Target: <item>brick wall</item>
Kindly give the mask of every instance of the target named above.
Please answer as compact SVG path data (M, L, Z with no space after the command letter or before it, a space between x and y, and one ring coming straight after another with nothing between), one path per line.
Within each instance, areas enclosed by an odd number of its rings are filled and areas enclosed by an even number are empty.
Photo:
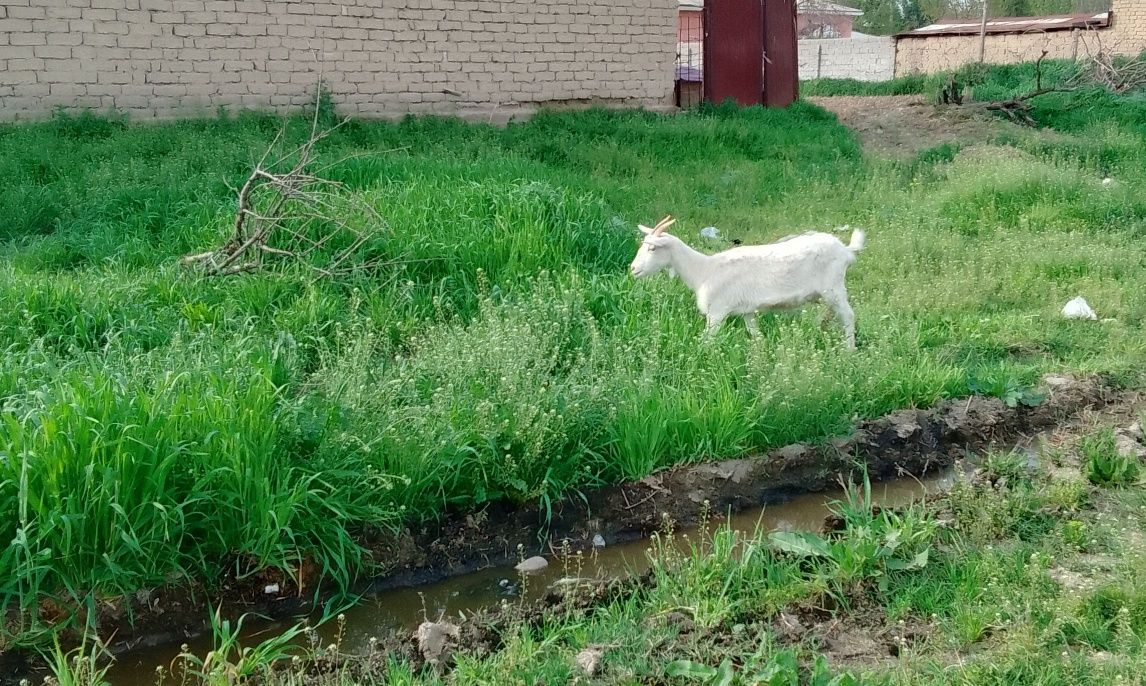
M799 65L799 79L804 80L819 78L847 78L865 81L882 81L894 78L896 42L892 37L873 37L868 38L834 39L802 39L798 41Z
M591 103L668 106L672 99L678 6L675 0L57 0L4 0L0 7L0 119L40 118L56 107L117 108L138 119L186 116L213 111L216 107L288 109L310 102L320 68L341 112L361 116L395 116L413 111L467 115L528 110L542 103Z
M1048 58L1071 59L1097 49L1099 42L1107 49L1121 54L1136 55L1146 48L1146 0L1112 0L1112 24L1110 28L1095 32L1085 31L1055 31L1020 34L987 34L983 59L988 63L1002 64L1032 61L1038 58L1044 49L1048 51ZM932 73L957 69L964 65L978 60L980 37L976 35L903 37L898 40L896 53L895 74Z
M1112 24L1107 36L1103 36L1103 44L1122 54L1135 55L1142 53L1146 48L1146 0L1114 0L1112 6Z
M980 37L976 35L956 35L952 36L902 37L898 39L895 62L895 74L900 76L915 73L933 73L958 69L966 64L978 61ZM983 61L992 64L1005 64L1036 60L1044 49L1048 51L1047 57L1051 59L1070 59L1079 54L1085 54L1084 35L1070 31L1055 31L1023 34L987 34Z

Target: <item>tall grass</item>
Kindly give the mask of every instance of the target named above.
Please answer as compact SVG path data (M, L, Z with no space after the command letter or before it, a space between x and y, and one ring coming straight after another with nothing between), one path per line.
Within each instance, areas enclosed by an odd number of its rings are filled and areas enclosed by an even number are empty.
M203 281L176 269L178 255L211 246L225 234L234 203L230 192L283 122L257 115L144 127L84 115L0 128L0 241L0 459L0 537L16 542L0 555L0 595L21 602L30 629L38 598L53 595L79 605L91 592L122 593L184 575L204 579L271 566L295 569L307 556L343 582L363 569L362 533L497 499L548 504L573 491L686 462L737 455L844 431L852 420L983 388L1011 389L1046 370L1068 368L1133 373L1143 359L1146 294L1143 103L1128 97L1076 114L1038 113L1084 135L1006 155L947 155L909 166L864 161L854 137L820 109L801 103L786 111L707 109L674 117L630 112L547 114L503 130L435 119L351 124L321 143L324 160L354 152L396 150L335 165L330 174L377 207L387 223L371 235L370 251L405 264L381 276L317 282L301 270ZM672 212L682 237L708 251L729 245L697 239L696 229L715 224L727 240L764 241L797 231L849 223L869 229L869 246L849 276L861 350L848 356L814 310L765 318L762 341L750 341L731 324L711 347L698 345L702 322L685 287L666 279L633 283L624 269L636 247L635 224ZM1062 303L1081 292L1108 322L1067 322L1057 315ZM1106 189L1097 182L1113 169L1123 185ZM294 120L287 138L305 136L306 121Z
M853 79L831 78L814 79L800 82L800 92L804 97L826 96L861 96L922 95L937 96L953 75L959 87L971 87L974 100L1002 99L1034 91L1038 87L1053 87L1078 71L1080 63L1068 60L1044 60L1039 68L1034 62L1003 65L969 64L955 71L930 74L911 74L884 81L861 81Z

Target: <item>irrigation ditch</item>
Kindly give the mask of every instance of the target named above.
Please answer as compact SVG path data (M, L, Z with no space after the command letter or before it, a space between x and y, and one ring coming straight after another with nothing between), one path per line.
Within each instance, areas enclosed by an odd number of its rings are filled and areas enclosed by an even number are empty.
M905 409L859 424L851 435L818 443L789 445L763 455L669 469L640 480L587 492L556 504L546 527L544 510L536 506L520 508L498 503L476 512L453 512L434 524L404 531L398 536L363 531L363 538L378 565L377 575L353 589L365 599L353 611L360 639L387 627L404 636L429 612L488 606L497 602L499 589L512 591L513 565L523 557L554 557L554 551L591 551L603 541L597 571L617 577L627 568L636 575L603 583L580 602L596 602L641 582L639 561L647 537L668 518L680 529L695 526L706 511L718 521L727 517L771 517L764 525L812 529L824 519L824 502L843 479L858 477L863 468L887 505L908 502L949 471L960 457L1019 439L1066 422L1084 410L1099 409L1116 400L1121 392L1101 377L1051 376L1041 379L1035 400L1027 404L980 396L941 401L928 409ZM210 586L181 584L142 591L131 597L99 600L95 624L123 667L112 683L134 683L188 644L210 648L208 617L212 608L233 619L247 612L267 617L254 627L261 634L291 625L300 615L314 616L335 591L307 564L293 574L270 569L242 578L231 575ZM43 664L30 652L12 651L0 658L0 677L6 684L42 675ZM561 575L555 566L535 581L543 609L545 592Z

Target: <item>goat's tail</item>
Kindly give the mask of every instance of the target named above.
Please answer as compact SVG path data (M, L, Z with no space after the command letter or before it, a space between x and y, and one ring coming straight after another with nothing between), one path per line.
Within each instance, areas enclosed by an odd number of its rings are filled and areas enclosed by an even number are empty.
M861 229L857 229L853 231L850 242L846 247L853 253L857 253L863 249L865 245L865 232Z

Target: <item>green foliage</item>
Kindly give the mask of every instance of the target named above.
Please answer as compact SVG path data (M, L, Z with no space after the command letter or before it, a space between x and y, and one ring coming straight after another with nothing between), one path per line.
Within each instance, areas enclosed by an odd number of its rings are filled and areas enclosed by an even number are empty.
M994 480L1004 479L1008 482L1012 483L1030 479L1031 469L1028 463L1028 457L1024 452L1017 450L1009 451L989 451L986 456L983 465L987 474Z
M701 541L689 540L687 546L681 546L671 532L662 532L655 537L649 557L651 568L657 580L657 603L665 608L689 607L696 623L705 628L734 623L743 617L780 608L794 598L801 596L819 585L819 581L805 577L791 562L781 559L756 536L747 536L723 525L711 534L711 541L703 531Z
M190 577L203 580L275 566L293 572L308 558L344 585L367 568L362 535L499 499L551 508L563 496L672 465L742 455L847 431L852 421L979 390L1016 404L1034 400L1022 390L1044 370L1076 369L1133 375L1145 359L1146 286L1140 237L1146 234L1142 105L1137 97L1079 94L1038 105L1039 121L1085 135L1010 142L1023 151L996 159L966 155L955 145L921 156L907 177L899 166L863 159L857 139L826 112L805 102L784 110L709 107L672 117L643 112L550 113L501 129L436 118L348 123L320 144L319 156L347 196L371 202L389 226L371 234L370 255L400 264L380 274L333 281L290 270L202 281L176 268L179 256L216 245L234 219L232 191L284 123L286 144L304 140L312 121L252 114L148 126L87 114L0 128L0 311L0 536L14 543L0 552L0 597L23 608L15 629L34 632L38 600L50 597L74 613L92 599ZM762 340L750 342L734 322L707 348L697 344L702 325L691 293L669 278L634 282L625 271L637 244L636 224L674 213L684 241L709 224L745 244L847 223L868 228L869 245L849 275L862 348L842 355L836 328L821 329L816 310L762 317ZM862 579L921 554L911 521L856 522L857 542L839 568ZM1086 328L1056 316L1061 304L1081 291L1112 321ZM784 595L757 569L752 595L728 595L729 605ZM985 76L1009 87L1030 78L1029 66ZM1027 500L990 529L1015 529ZM1102 173L1120 179L1121 190L1098 186Z
M1080 450L1086 475L1091 482L1100 486L1115 487L1126 486L1134 483L1139 479L1140 467L1137 456L1131 453L1122 453L1118 450L1113 430L1105 429L1097 433L1084 437L1080 444Z
M240 639L243 623L248 615L243 615L232 625L230 620L222 619L217 609L210 617L210 627L213 644L212 650L202 657L183 652L176 660L180 663L177 669L185 682L189 677L202 686L228 686L250 682L255 679L266 680L275 664L292 656L292 643L308 631L304 624L296 624L285 631L264 640L253 646L242 646Z
M53 650L43 656L57 686L111 686L106 678L111 666L107 649L97 638L92 638L85 632L79 644L67 652L62 648L59 636L53 635Z
M921 509L909 508L901 513L882 509L873 513L870 482L865 474L862 486L848 483L845 500L830 505L831 512L843 521L843 529L838 535L827 538L808 532L775 532L769 535L769 541L775 550L801 557L819 558L828 564L827 574L845 589L851 591L869 582L873 582L885 591L889 582L889 575L897 572L921 570L927 566L936 530L936 524Z
M972 378L968 383L969 390L973 393L998 397L1009 407L1014 408L1021 404L1028 407L1035 407L1045 399L1045 395L1031 388L1022 386L1019 381L1012 377L1003 378Z
M650 548L651 578L604 593L587 603L558 603L540 615L508 606L492 626L475 619L474 633L496 626L497 638L492 647L459 645L452 671L427 670L398 651L388 654L371 651L359 657L342 648L343 624L327 648L313 636L300 661L272 671L265 668L287 654L285 642L274 643L260 654L234 649L229 626L215 621L216 683L242 683L237 666L248 655L243 673L268 686L489 683L628 683L833 685L918 684L952 686L974 684L1094 685L1131 682L1146 663L1146 590L1140 532L1146 524L1146 499L1140 489L1096 491L1096 509L1072 514L1052 512L1048 535L1019 537L1014 531L982 543L965 534L959 524L937 535L926 564L885 575L886 583L853 590L846 604L825 597L832 543L878 525L869 493L854 486L834 509L846 526L829 537L744 535L725 524L710 533L707 510L702 510L699 530L680 535L667 520ZM1039 491L1061 477L1047 453L1022 481L1025 491L998 490L985 480L979 492L986 510ZM1071 536L1115 536L1120 542L1096 557L1062 542L1058 525ZM950 503L940 496L898 514L924 522L949 513ZM588 647L600 658L591 677L581 671L575 658ZM180 683L212 683L192 668ZM787 552L772 550L778 540Z
M1044 508L1044 495L1040 486L1027 478L1003 479L993 483L990 479L971 481L961 476L947 495L947 501L954 519L956 529L967 539L982 544L1010 537L1026 540L1035 540L1054 528L1054 519ZM1063 501L1072 498L1076 494L1073 490L1062 497Z
M803 681L796 655L791 651L783 651L774 655L768 665L758 671L735 667L727 658L716 668L702 663L686 660L676 660L665 667L665 676L710 686L799 686L802 682L814 686L859 686L862 682L849 672L835 673L821 656L813 662L812 668Z
M801 82L800 91L803 96L860 95L904 95L915 94L932 96L946 86L952 74L961 87L972 86L974 100L1004 99L1034 91L1038 80L1034 63L1021 63L1006 65L989 65L972 62L951 73L911 74L889 80L873 82L847 79L820 79ZM1077 72L1079 64L1068 60L1044 60L1041 66L1041 86L1052 86ZM1036 107L1047 100L1041 99L1034 101ZM1083 97L1083 94L1071 94L1070 98Z

